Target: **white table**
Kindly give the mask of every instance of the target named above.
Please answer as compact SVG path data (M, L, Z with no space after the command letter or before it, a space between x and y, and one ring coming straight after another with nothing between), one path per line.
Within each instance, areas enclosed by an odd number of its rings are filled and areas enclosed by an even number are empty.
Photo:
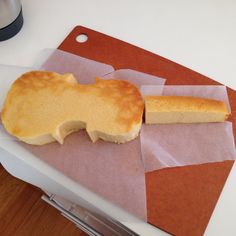
M96 30L123 40L173 60L220 82L234 89L236 88L236 1L228 0L221 1L205 0L193 1L149 0L145 1L125 0L102 0L98 1L86 0L62 0L58 1L54 0L49 1L45 0L22 0L24 20L24 25L22 29L14 38L0 43L0 64L6 64L22 66L31 66L41 50L45 48L56 48L75 25L83 25ZM236 217L236 165L234 165L206 231L205 235L225 235L230 236L236 235L235 221Z

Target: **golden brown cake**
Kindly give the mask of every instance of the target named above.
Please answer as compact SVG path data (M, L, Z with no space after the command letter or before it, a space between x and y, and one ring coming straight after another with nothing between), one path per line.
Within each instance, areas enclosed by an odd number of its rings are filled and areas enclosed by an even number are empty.
M142 116L144 107L143 100L139 91L136 87L128 82L119 80L105 80L97 78L95 84L83 85L78 83L72 74L67 74L61 75L53 72L37 71L34 71L24 74L13 83L7 95L2 112L2 122L5 128L10 134L27 143L31 144L40 145L52 142L56 140L61 144L68 134L79 130L85 128L93 143L100 138L104 140L119 143L124 143L137 137L142 123Z

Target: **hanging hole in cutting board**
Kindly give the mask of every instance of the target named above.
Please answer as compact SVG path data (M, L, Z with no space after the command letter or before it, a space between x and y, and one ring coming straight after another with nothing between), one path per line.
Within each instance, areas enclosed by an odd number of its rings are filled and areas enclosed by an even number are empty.
M80 43L83 43L87 41L88 40L88 36L86 34L82 33L81 33L76 37L76 41Z

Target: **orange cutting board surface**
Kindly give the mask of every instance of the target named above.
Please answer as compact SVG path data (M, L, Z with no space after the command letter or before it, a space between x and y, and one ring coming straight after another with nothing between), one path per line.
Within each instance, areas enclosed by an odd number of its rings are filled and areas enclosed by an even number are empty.
M149 223L170 233L175 235L188 236L194 236L203 235L210 218L224 185L234 161L225 161L223 162L181 167L167 168L161 170L150 172L146 174L147 210ZM170 85L216 85L220 83L160 56L117 39L81 26L77 26L72 31L60 45L59 49L84 57L111 65L116 69L128 68L147 73L167 79L166 84ZM227 88L231 106L234 135L236 134L236 123L234 122L236 118L236 94L234 90ZM87 42L81 43L77 42L76 37L80 34L86 34L88 38Z

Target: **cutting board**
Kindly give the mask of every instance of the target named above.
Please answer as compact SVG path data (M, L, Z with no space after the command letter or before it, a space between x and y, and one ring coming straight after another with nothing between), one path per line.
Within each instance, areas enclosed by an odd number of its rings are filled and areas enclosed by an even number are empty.
M175 235L190 235L192 236L203 235L226 180L233 164L233 161L224 161L224 162L169 168L146 173L147 211L149 223L163 230ZM122 41L109 36L81 26L77 26L72 31L60 45L59 49L84 57L111 65L116 69L129 68L167 79L166 85L218 85L219 83L207 77L185 67L160 56ZM236 94L234 90L227 88L232 111L232 121L236 120ZM80 42L76 41L77 35L85 34L88 38L86 42ZM236 122L233 123L234 135L236 134Z

